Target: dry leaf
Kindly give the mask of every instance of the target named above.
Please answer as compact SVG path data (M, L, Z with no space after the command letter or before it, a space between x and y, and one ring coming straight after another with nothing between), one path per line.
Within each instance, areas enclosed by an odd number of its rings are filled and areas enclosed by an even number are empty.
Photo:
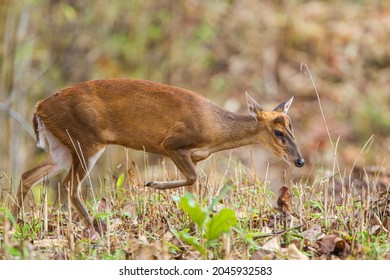
M373 213L373 219L374 225L371 230L373 235L379 233L379 230L381 230L387 233L388 233L388 231L384 226L381 220L376 213Z
M278 210L284 213L290 213L292 208L292 204L291 201L292 195L290 189L286 186L284 186L279 189L279 196L277 202L277 204Z
M201 252L188 250L184 252L181 256L182 259L187 260L187 259L190 260L201 260L202 258L201 254L199 253Z
M317 240L321 234L321 226L317 224L314 224L312 227L307 230L302 232L302 236L306 239L311 242L313 242Z
M270 251L262 249L255 251L251 256L251 260L272 260L276 258L275 254L270 252Z
M318 251L323 254L328 254L326 255L332 254L340 256L346 256L348 253L349 249L349 245L344 240L339 237L335 235L326 235L320 240L316 242L319 246Z
M338 222L334 220L335 221L332 221L329 227L329 229L333 231L337 231L338 230L340 226Z
M94 221L93 219L93 224L94 228L93 229L89 228L85 228L82 232L81 238L88 238L91 243L96 243L99 241L100 237L99 232L100 230L103 230L103 228L100 223L98 223L96 219ZM105 231L101 231L100 233L102 233ZM105 228L106 230L106 227Z
M379 225L375 225L373 226L372 226L370 230L369 229L371 235L376 235L380 232L381 228Z
M94 219L93 222L93 226L95 230L98 234L102 234L107 232L107 223L101 219ZM93 234L95 234L94 232Z
M279 236L275 236L269 240L260 247L265 250L276 251L280 251L281 247L280 242L280 238Z
M145 260L164 260L169 259L169 254L164 250L162 245L161 242L156 242L150 243L145 235L141 235L140 237L132 242L129 243L129 252L131 252L130 259Z
M97 212L100 213L107 213L111 211L111 203L104 198L101 198L96 204Z
M288 259L291 260L309 260L308 256L304 255L296 246L295 244L290 244L288 248L287 249Z
M340 238L335 235L327 235L317 242L320 247L319 247L318 251L323 254L329 254L333 252L335 248L335 239L339 239Z
M67 260L69 257L64 253L66 252L58 251L60 252L56 252L54 256L54 259L57 260Z
M135 164L136 163L132 162L132 167L128 169L127 172L129 178L132 184L132 186L136 186L137 184L137 182L135 174L134 167L133 167Z
M133 203L128 203L124 205L121 212L122 215L130 219L133 225L137 225L138 223L138 217L135 204Z

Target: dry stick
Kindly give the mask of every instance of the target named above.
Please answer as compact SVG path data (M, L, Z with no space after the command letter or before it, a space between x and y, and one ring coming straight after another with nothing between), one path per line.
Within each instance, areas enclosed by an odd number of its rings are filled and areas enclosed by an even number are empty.
M267 196L268 177L269 173L270 164L268 161L267 165L263 187L264 198L268 197ZM266 209L267 203L267 199L264 199L263 205L263 209Z
M257 236L253 236L253 238L254 240L267 237L278 236L288 232L289 231L296 229L298 229L304 226L305 225L301 224L299 225L294 227L286 228L280 231L272 233L259 235Z
M68 184L68 189L69 187L67 194L67 199L69 207L68 208L68 219L69 221L67 226L69 242L70 249L70 253L72 256L75 252L75 246L73 233L72 220L71 201L71 197L70 197L73 185L73 179L74 181L73 175L73 171L72 173L71 180L71 184ZM71 169L73 168L72 166Z
M13 97L16 95L12 94L9 99L4 102L0 103L0 111L2 111L9 115L12 118L21 125L21 126L27 133L30 137L31 139L35 140L34 132L29 122L27 122L23 115L19 112L11 108L13 102L25 97L29 91L25 89L22 89L19 96L17 97ZM39 79L41 75L39 75L31 84L24 88L29 88ZM42 76L44 73L43 71Z
M372 135L366 142L360 151L353 164L349 175L349 183L351 184L352 177L352 173L357 163L358 158L359 158L368 145L371 145L373 141L374 135Z
M56 199L58 199L58 203L57 220L57 236L60 237L60 220L61 208L60 203L61 205L61 185L59 182L57 185L57 194L58 194ZM54 206L53 208L52 212L54 210ZM56 203L53 204L56 205Z
M3 111L20 124L21 126L27 133L30 137L31 139L35 139L34 134L34 132L29 124L22 115L18 112L12 109L9 105L2 103L0 103L0 111Z
M46 185L44 185L44 202L43 213L44 227L44 231L46 235L48 232L48 186Z
M309 78L312 84L316 94L321 114L326 130L334 155L333 172L333 174L335 174L334 170L336 165L339 176L341 176L341 171L339 163L337 159L337 145L336 148L332 140L324 113L322 106L321 99L315 83L307 64L303 63L301 63L300 71ZM332 176L332 182L333 194L335 191L335 185L334 176ZM342 186L344 186L344 182L340 179ZM337 139L337 143L338 145L338 141Z
M319 106L324 123L330 143L334 152L335 148L333 143L332 140L326 120L323 110L319 93L316 86L310 71L306 63L301 63L300 71L308 77L311 81L317 97Z

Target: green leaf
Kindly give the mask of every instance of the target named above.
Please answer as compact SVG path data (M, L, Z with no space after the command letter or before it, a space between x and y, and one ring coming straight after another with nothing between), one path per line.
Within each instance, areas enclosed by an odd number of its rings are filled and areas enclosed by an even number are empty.
M95 215L94 213L94 218L99 219L101 219L105 220L110 216L114 214L112 213L96 213Z
M228 185L224 187L218 196L214 197L208 208L208 211L212 211L213 209L223 197L224 196L230 191L232 190L233 186Z
M206 224L206 239L209 241L216 239L218 239L223 233L227 233L230 232L231 227L235 225L236 225L237 221L235 214L233 210L228 208L224 208L226 209L223 209L210 220L210 222Z
M179 203L179 207L188 214L190 218L198 227L198 228L202 228L207 217L207 211L201 207L201 205L193 198L192 194L188 193L187 193L180 199Z
M117 180L116 185L117 188L121 187L124 181L125 177L124 173L121 173Z
M2 212L6 214L13 224L15 224L16 221L14 216L12 215L11 211L7 208L0 208L0 213L2 213Z
M178 237L185 242L190 245L198 251L203 255L206 254L206 250L201 244L197 238L193 236L188 233L188 229L178 232L177 233Z

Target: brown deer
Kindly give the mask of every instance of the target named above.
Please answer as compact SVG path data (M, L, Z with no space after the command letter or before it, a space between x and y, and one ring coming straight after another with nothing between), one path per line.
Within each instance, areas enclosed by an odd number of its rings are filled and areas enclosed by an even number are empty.
M300 168L304 165L304 160L295 142L291 121L287 113L293 98L280 104L271 112L264 111L256 101L246 94L250 115L241 115L230 112L206 99L199 94L183 89L150 81L130 79L111 79L84 82L64 89L37 103L33 121L38 146L50 152L44 161L38 166L22 174L13 214L18 215L24 200L32 186L67 169L68 173L62 184L62 188L70 193L71 201L86 223L92 230L92 221L85 206L80 198L80 186L83 180L109 144L116 144L135 149L167 156L172 160L185 178L181 180L145 182L145 186L162 190L193 185L197 179L195 164L205 159L215 152L251 144L262 144L283 160Z

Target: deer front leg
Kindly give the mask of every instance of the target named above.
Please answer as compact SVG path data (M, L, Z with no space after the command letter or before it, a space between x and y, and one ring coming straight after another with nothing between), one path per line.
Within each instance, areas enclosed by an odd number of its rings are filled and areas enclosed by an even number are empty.
M185 177L185 180L165 181L157 181L145 182L145 186L157 189L163 190L176 188L186 186L190 186L194 184L197 179L197 175L194 163L192 162L191 155L190 151L186 150L178 150L174 151L169 151L168 156L174 163L180 171Z

